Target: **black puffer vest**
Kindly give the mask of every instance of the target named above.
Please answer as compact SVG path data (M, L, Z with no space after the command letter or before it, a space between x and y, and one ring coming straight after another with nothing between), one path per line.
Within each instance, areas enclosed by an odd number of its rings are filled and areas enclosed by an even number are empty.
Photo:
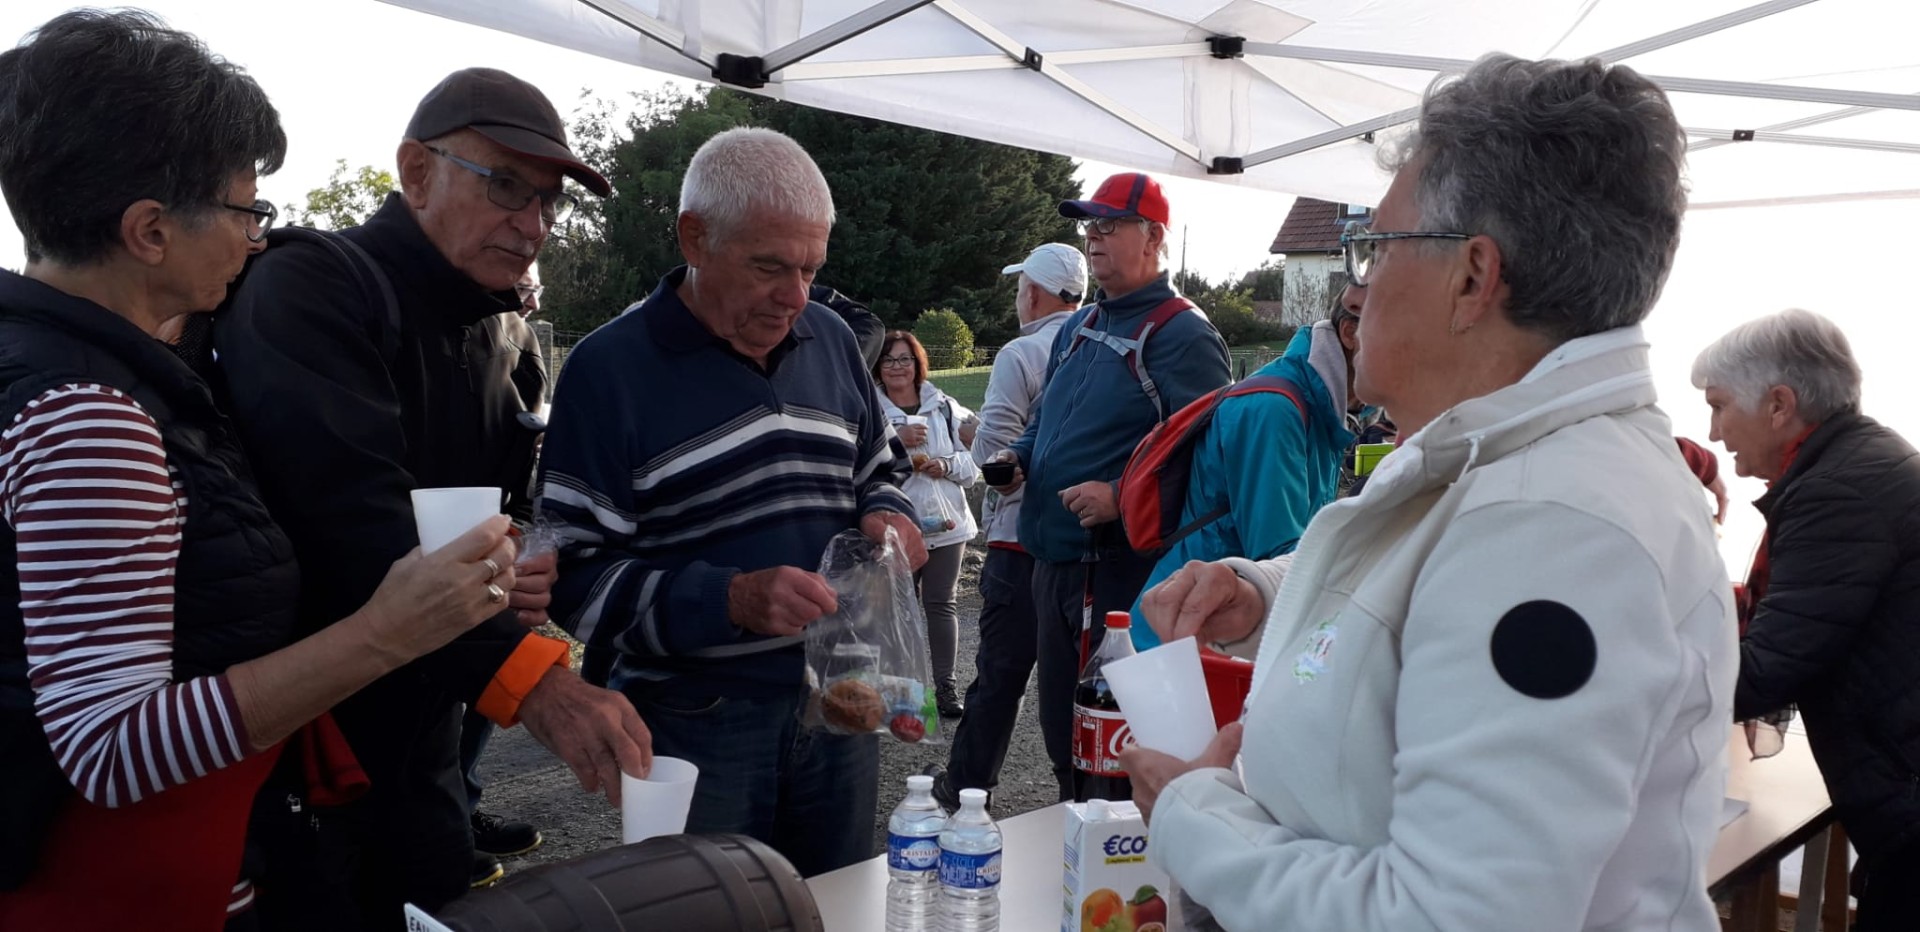
M184 485L187 509L175 578L174 681L218 673L286 645L293 630L299 579L292 546L265 510L236 437L203 382L161 344L125 320L92 303L12 273L0 271L0 430L7 429L29 401L52 388L69 383L95 383L118 389L136 400L158 424L173 477ZM74 793L57 767L35 712L27 672L14 530L0 523L0 890L18 886L30 872L44 834L63 801Z

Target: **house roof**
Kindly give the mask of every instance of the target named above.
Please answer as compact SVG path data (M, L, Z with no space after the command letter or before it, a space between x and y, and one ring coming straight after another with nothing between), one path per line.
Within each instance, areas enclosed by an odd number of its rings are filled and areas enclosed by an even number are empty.
M1270 253L1324 253L1339 252L1341 248L1339 240L1346 218L1341 216L1340 204L1306 197L1299 197L1295 201L1270 248Z

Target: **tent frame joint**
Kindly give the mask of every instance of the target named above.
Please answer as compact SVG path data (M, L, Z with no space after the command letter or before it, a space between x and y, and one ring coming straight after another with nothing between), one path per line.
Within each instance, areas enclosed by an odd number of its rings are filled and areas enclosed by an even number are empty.
M765 60L758 56L742 56L731 53L719 53L711 71L715 80L724 84L751 89L763 88L766 84L768 76L765 67Z
M1236 175L1244 173L1243 159L1238 157L1215 156L1207 168L1207 174L1212 175Z
M1237 59L1244 58L1246 39L1241 36L1212 36L1207 38L1207 43L1211 57L1218 59Z
M1026 47L1020 64L1027 69L1037 73L1043 71L1045 56L1037 50L1031 47Z
M1750 142L1755 140L1755 131L1750 129L1734 129L1731 135L1731 141L1738 142Z

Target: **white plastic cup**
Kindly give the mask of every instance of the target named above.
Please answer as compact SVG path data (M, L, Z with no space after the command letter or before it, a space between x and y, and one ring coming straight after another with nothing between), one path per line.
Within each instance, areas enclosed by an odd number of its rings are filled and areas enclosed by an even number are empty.
M1195 639L1186 637L1108 664L1103 671L1127 720L1134 742L1144 747L1166 753L1184 761L1199 757L1218 733Z
M699 772L697 766L683 759L655 755L649 776L643 779L621 774L622 844L632 844L655 837L684 833Z
M501 513L502 492L498 487L457 487L447 488L414 489L411 495L422 554L431 554L491 517Z
M927 417L915 415L907 415L904 420L905 425L924 428L928 427L930 422Z

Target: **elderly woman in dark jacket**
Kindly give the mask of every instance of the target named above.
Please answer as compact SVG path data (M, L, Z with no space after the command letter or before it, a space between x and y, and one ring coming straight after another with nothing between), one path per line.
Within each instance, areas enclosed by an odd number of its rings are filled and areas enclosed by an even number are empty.
M1804 714L1809 742L1845 829L1859 853L1857 930L1920 930L1920 457L1902 437L1860 412L1861 373L1845 336L1832 322L1805 310L1789 310L1750 322L1727 334L1697 357L1691 378L1712 410L1712 437L1733 454L1737 474L1767 480L1770 489L1756 503L1768 526L1747 583L1735 715L1748 720L1797 704Z
M78 10L57 17L0 57L0 186L28 245L24 274L0 272L0 600L0 929L218 930L251 899L239 862L252 801L288 736L355 691L495 614L514 581L506 518L491 519L430 556L416 550L397 562L369 603L322 632L294 641L299 578L292 547L263 506L233 433L205 384L157 339L187 314L214 309L264 238L274 210L256 197L257 176L278 167L287 145L275 111L251 77L143 13Z

